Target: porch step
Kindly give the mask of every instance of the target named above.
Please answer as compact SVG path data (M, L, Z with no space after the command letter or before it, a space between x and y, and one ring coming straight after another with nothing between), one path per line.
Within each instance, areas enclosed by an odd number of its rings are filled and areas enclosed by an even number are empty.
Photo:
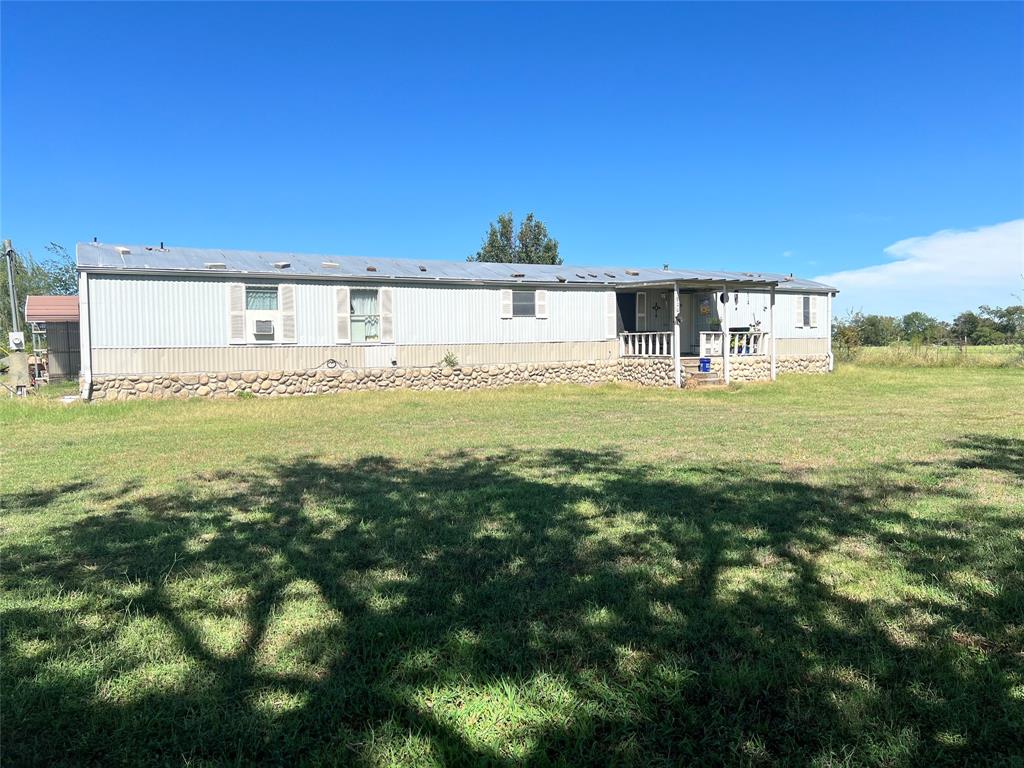
M682 368L684 372L684 386L688 388L707 387L711 386L724 385L724 381L719 373L711 372L703 373L699 371L699 362L695 359L682 359Z
M691 371L688 370L684 379L684 386L687 388L692 388L716 386L724 386L724 380L719 374L713 373L700 373L695 369Z

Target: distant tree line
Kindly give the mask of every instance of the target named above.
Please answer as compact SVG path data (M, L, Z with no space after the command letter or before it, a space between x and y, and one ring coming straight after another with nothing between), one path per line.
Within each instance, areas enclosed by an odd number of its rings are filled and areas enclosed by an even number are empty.
M958 315L951 323L942 321L917 310L901 317L852 312L843 318L835 318L833 322L833 343L840 348L850 348L862 346L883 346L896 343L994 345L1024 343L1024 305L1013 305L1002 308L983 305L976 311L966 311Z
M24 314L26 297L30 295L68 295L77 293L78 287L76 265L64 247L52 241L46 248L50 255L37 262L30 251L14 253L14 281L18 303L17 312L21 328L25 330ZM8 284L7 265L0 260L0 346L6 348L8 332L12 329Z

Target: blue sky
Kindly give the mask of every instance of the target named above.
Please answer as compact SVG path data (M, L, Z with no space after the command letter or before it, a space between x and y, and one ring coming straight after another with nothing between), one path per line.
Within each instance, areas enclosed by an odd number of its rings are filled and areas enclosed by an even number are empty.
M733 4L629 5L56 4L2 4L2 142L0 180L2 235L40 256L49 240L155 243L461 260L477 249L488 224L501 211L534 212L549 225L567 262L773 270L808 276L835 276L844 292L836 306L897 313L920 307L945 317L978 303L1009 304L1022 291L1024 194L1024 7L1020 4ZM982 277L964 282L960 264Z

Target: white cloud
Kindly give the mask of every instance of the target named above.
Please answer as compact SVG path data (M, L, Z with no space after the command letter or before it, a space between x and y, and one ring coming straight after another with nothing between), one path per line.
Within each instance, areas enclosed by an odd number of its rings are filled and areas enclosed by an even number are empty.
M842 314L848 309L898 315L917 309L947 320L966 309L973 309L982 304L998 306L1024 302L1024 218L1010 221L966 231L945 230L929 235L901 240L883 249L893 260L887 263L821 276L814 279L836 286L841 291L834 305L835 314Z

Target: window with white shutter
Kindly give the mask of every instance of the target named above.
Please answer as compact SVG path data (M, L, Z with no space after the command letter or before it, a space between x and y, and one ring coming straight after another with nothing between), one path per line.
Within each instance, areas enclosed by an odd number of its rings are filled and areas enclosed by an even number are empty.
M513 315L513 302L512 291L508 289L502 289L500 292L500 310L502 319L510 319Z
M296 312L296 289L294 285L254 284L230 283L228 287L228 310L229 340L231 344L256 344L295 343L297 339Z
M246 340L245 285L238 283L232 283L228 286L228 311L229 343L234 344L244 344Z
M808 314L809 326L812 328L818 328L818 319L817 306L818 304L817 297L809 296L807 298L809 307Z
M637 332L645 332L647 329L647 294L644 292L638 292L636 295L636 328Z
M808 297L802 296L791 296L794 304L794 325L796 328L800 328L804 327L804 300Z
M349 287L340 286L336 288L335 306L336 322L335 321L336 333L336 342L339 344L349 344L351 340L350 305Z
M548 316L548 290L537 290L535 293L535 317L542 319L546 319Z

